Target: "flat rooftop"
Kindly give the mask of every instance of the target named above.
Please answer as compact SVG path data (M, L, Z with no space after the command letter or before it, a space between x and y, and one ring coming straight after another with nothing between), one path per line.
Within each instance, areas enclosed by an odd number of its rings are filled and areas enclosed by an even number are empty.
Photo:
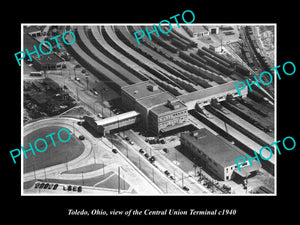
M53 53L53 52L48 55L44 55L40 52L39 48L40 42L28 34L26 33L24 33L24 47L23 51L26 52L25 48L26 50L27 48L29 53L36 51L35 50L33 46L37 46L36 47L38 50L40 57L39 59L36 53L35 53L30 56L33 58L34 58L44 64L47 63L56 63L64 61L60 58L60 57ZM46 53L50 51L43 45L42 46L42 51ZM27 53L26 54L27 56Z
M213 97L221 93L225 93L231 91L235 91L237 92L235 87L236 81L232 81L227 83L212 87L196 91L179 96L178 97L179 99L185 103L187 102L205 98L209 97Z
M169 107L167 101L166 103L152 108L151 111L156 114L158 115L161 114L172 111L173 110ZM175 110L179 109L186 108L188 107L180 101L176 101L178 102L173 103L173 105L180 106Z
M193 33L197 33L208 32L208 31L205 27L201 26L190 26L189 28L191 29Z
M209 158L213 159L216 162L224 167L235 165L235 159L239 157L245 157L245 154L243 154L239 151L238 151L232 146L224 141L219 137L215 135L203 127L202 129L198 130L188 133L182 133L181 135L187 140L200 148L202 152L206 154Z
M139 116L140 114L138 112L134 111L129 111L131 112L128 112L121 114L110 117L103 119L97 120L94 122L98 125L96 126L103 126L108 125L113 123L117 123L118 121L122 121L128 119Z
M38 32L42 30L42 29L36 26L24 26L24 32L27 33Z
M176 99L173 95L168 92L163 92L155 95L150 96L146 98L139 100L138 103L139 103L145 107L148 108L159 105L165 103L167 103L167 100L169 100L171 101Z
M131 96L135 99L137 100L154 95L165 92L165 91L154 83L150 81L143 81L145 82L141 82L134 84L122 87L122 91L123 91ZM151 90L149 87L151 86L156 86L157 88L158 89Z

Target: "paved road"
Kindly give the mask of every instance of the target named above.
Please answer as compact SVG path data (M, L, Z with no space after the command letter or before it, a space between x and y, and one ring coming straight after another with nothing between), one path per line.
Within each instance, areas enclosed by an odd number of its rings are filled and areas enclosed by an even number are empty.
M122 153L123 154L128 157L131 162L135 165L150 179L160 188L160 190L166 194L170 194L179 195L185 194L185 193L180 187L176 185L169 179L160 171L147 160L143 155L138 152L139 147L137 145L133 146L122 140L121 137L114 135L111 140L114 144Z
M69 118L61 118L55 117L52 118L41 120L29 124L24 127L24 136L36 129L49 126L61 126L70 130L72 134L77 136L81 135L85 135L85 140L82 141L85 146L85 150L81 155L72 161L68 161L67 166L69 170L73 169L94 163L95 160L104 164L105 173L112 171L117 174L118 166L123 168L121 177L125 177L126 182L130 184L139 194L157 194L161 193L159 189L136 168L131 165L129 160L127 160L118 154L111 153L111 148L107 146L107 143L104 143L105 139L101 140L92 136L86 129L76 123L77 119ZM24 174L22 182L33 180L35 176L38 179L44 179L46 173L47 178L66 179L66 180L73 179L81 179L82 174L61 174L67 169L65 163L53 166L47 168ZM89 178L99 176L99 174L103 174L103 170L101 169L95 171L84 173L84 178ZM23 174L23 169L21 171Z
M198 194L209 193L209 190L208 190L200 184L194 180L191 176L184 171L173 163L167 158L164 155L161 151L162 150L156 150L152 148L153 147L144 141L144 140L131 130L127 131L126 130L126 135L130 137L136 144L142 148L147 150L148 154L155 156L156 160L156 164L157 164L159 168L163 168L167 170L172 174L175 179L175 183L181 187L186 186L191 190L187 193L194 194Z

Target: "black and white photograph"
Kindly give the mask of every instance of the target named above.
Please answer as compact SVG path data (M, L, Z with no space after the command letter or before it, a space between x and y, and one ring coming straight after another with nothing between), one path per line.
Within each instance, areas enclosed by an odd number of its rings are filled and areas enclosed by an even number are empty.
M262 147L274 142L276 98L274 88L276 78L271 70L276 65L276 24L179 24L169 23L169 25L137 24L117 25L97 25L83 24L59 25L23 24L23 49L27 50L17 55L22 61L23 75L23 147L26 151L22 156L23 194L65 195L231 195L276 194L276 150L259 152ZM67 143L59 141L68 139L67 131L58 132L63 128L68 128L70 139ZM263 76L259 76L264 71L271 71ZM256 84L253 75L259 79Z
M291 203L298 202L297 186L298 160L297 139L299 119L297 101L298 91L297 72L299 47L297 43L297 28L298 14L296 5L288 2L272 3L251 1L245 2L177 2L157 4L153 2L76 2L38 2L32 1L10 8L11 12L2 14L2 102L2 165L3 220L20 218L28 223L79 224L186 224L273 223L282 219L292 221L297 218L299 208Z

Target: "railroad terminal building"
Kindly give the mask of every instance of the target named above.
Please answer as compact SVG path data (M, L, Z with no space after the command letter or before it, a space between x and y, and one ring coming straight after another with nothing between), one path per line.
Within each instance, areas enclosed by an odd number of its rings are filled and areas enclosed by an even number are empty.
M193 110L196 106L200 107L225 100L229 96L234 97L239 96L233 82L235 81L202 90L197 91L176 97L169 93L152 81L148 81L150 80L134 84L121 87L122 108L129 112L118 115L110 118L95 120L90 117L85 117L85 123L99 134L104 135L112 130L119 129L125 126L130 126L136 124L142 127L156 135L166 135L170 132L174 132L179 129L190 126L192 126L188 118L188 110ZM247 94L247 89L243 89L241 95L246 96Z
M231 145L223 140L221 137L215 135L203 127L202 129L187 133L182 133L180 138L181 144L183 151L188 151L189 155L192 155L200 165L209 170L222 180L227 181L233 179L237 174L242 177L245 178L253 173L258 170L261 166L256 159L251 160L252 166L250 166L249 161L241 167L241 171L239 171L236 164L235 159L242 156L246 158L246 154L233 145Z
M160 87L152 81L147 81L141 82L135 84L122 87L121 89L122 107L128 110L134 110L140 113L141 119L141 126L145 127L149 131L157 135L166 133L170 131L184 127L190 125L188 118L188 110L186 105L182 101Z

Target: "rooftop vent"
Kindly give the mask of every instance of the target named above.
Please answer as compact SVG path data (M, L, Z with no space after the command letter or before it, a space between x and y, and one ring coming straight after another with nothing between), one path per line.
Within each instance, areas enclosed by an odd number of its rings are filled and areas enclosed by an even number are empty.
M150 91L154 92L152 91L157 91L158 89L158 85L148 85L147 87Z
M180 105L179 104L175 104L179 101L177 99L169 100L168 98L167 103L168 107L172 109L172 110L180 108Z

